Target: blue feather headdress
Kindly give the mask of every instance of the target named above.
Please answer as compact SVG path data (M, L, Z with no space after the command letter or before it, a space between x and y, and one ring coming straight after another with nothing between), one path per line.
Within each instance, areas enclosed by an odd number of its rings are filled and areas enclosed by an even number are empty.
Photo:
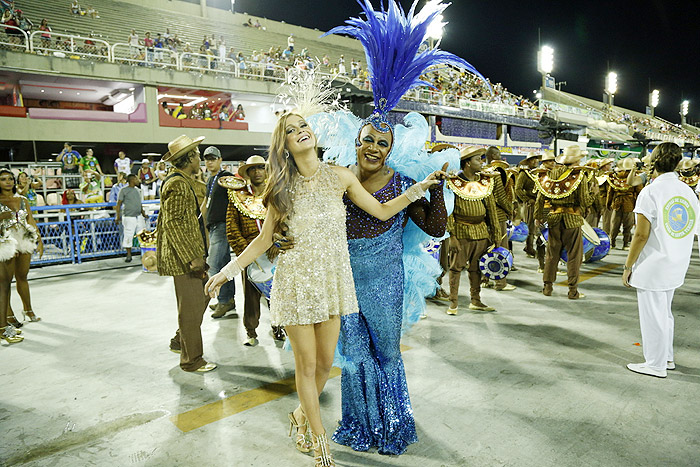
M439 21L439 16L450 4L445 4L440 0L430 0L416 16L414 13L418 0L414 1L407 15L396 0L389 0L386 11L382 2L381 11L375 11L370 0L357 0L363 10L366 20L351 18L346 21L347 26L339 26L325 33L322 37L331 34L346 34L359 40L365 49L370 83L373 89L375 110L365 121L371 124L380 132L390 132L392 127L387 118L388 112L396 106L404 94L412 88L418 86L433 86L419 77L431 66L438 64L450 64L467 70L487 81L471 64L453 54L432 47L419 53L420 46L426 40L428 28L435 21Z

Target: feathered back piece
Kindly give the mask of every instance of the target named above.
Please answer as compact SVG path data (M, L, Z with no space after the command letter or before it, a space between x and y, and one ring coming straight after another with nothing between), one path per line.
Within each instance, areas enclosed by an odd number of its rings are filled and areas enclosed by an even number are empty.
M375 110L367 120L378 130L385 132L390 131L391 127L385 115L397 105L402 96L411 88L422 85L432 87L430 83L419 78L430 66L438 64L449 64L468 70L487 81L471 64L453 54L434 48L419 53L419 48L426 38L429 26L435 21L439 21L439 16L449 4L445 4L440 0L430 0L416 16L414 13L418 0L414 1L407 15L396 0L389 0L386 11L382 2L381 11L375 11L370 0L357 0L363 10L366 20L351 18L346 21L347 26L340 26L332 29L322 36L333 34L346 34L359 40L365 49L370 82L373 90Z
M291 107L293 111L305 118L318 113L345 110L345 106L337 89L332 87L332 78L326 78L311 70L303 70L296 68L291 68L288 73L286 82L278 92L277 100L286 107Z

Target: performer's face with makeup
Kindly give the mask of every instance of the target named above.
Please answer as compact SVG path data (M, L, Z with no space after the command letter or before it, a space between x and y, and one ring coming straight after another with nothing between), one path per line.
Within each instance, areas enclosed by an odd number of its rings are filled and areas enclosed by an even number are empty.
M315 148L316 142L316 138L311 128L305 120L299 115L292 114L288 116L285 123L286 143L286 148L292 155L301 153L307 150Z
M362 170L371 172L379 170L383 168L387 157L393 145L393 136L391 132L381 132L374 128L371 124L367 124L362 129L359 134L356 148L357 160L358 165Z

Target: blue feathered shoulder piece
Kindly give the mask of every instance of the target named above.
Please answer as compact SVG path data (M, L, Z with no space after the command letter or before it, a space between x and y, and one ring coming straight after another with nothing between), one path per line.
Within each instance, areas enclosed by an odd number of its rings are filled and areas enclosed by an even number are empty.
M449 6L440 0L431 0L422 8L418 14L414 14L418 0L414 1L407 15L396 0L389 0L385 11L383 4L381 11L375 11L370 0L357 0L363 10L366 19L351 18L346 21L347 26L337 26L320 37L331 34L346 34L359 40L365 50L370 82L374 96L375 112L385 113L394 108L405 93L415 86L433 86L419 77L432 65L441 64L450 64L467 70L486 81L484 77L469 63L454 54L431 47L419 53L420 46L426 39L429 26L435 21L439 21L439 15Z

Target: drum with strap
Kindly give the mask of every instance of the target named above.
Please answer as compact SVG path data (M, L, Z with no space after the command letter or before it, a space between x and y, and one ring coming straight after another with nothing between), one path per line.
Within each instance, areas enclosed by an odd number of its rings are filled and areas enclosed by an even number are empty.
M589 257L586 258L586 262L594 262L600 260L609 254L611 248L611 244L610 239L607 233L603 230L594 226L593 229L596 233L600 241L600 244L595 246L591 253Z
M247 267L247 277L264 296L268 299L270 298L274 272L276 266L274 262L270 262L266 254L263 254Z
M525 242L529 234L529 229L527 224L524 221L517 225L513 225L509 220L507 229L508 237L510 241L519 242Z
M497 280L505 278L510 271L513 265L513 255L508 249L501 247L496 247L484 254L479 261L479 267L483 275L490 279Z
M585 221L581 227L583 239L583 259L587 260L591 257L596 246L600 245L600 239L597 234L595 230L591 227L589 223ZM568 261L568 256L566 250L562 248L561 259L564 261Z

